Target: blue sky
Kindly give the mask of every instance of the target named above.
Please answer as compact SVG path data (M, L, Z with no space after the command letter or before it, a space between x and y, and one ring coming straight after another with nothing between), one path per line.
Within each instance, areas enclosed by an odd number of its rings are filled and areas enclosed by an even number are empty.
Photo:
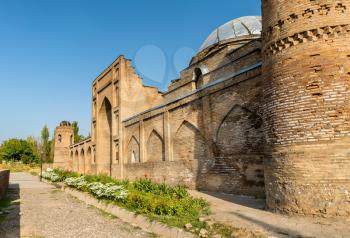
M178 78L178 71L186 67L191 57L214 28L232 19L246 15L260 15L260 0L247 0L243 1L231 0L172 0L130 0L126 1L108 0L0 0L0 80L1 84L0 103L0 141L13 137L24 138L30 135L38 137L41 129L46 123L52 131L61 120L78 121L83 134L87 135L90 130L91 82L116 58L122 54L133 61L137 71L144 77L144 84L157 86L164 90L172 79Z

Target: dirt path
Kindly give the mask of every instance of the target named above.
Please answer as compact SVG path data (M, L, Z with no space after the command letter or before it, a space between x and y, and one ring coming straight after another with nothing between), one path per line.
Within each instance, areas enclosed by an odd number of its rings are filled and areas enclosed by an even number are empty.
M235 227L241 227L261 231L275 237L299 237L336 238L350 238L350 218L327 219L323 218L297 217L290 217L272 213L264 210L264 200L255 199L247 197L231 195L219 193L203 193L195 191L191 191L192 196L202 197L211 203L211 209L213 213L212 218L216 221L229 224Z
M88 238L95 238L143 237L154 237L150 234L146 233L141 230L123 222L116 218L104 213L77 200L52 186L39 182L37 178L25 173L15 173L11 175L9 192L13 199L18 199L17 205L13 205L10 210L10 214L7 215L5 220L0 222L0 238L34 237L39 238L45 237L50 238L77 238L81 237Z

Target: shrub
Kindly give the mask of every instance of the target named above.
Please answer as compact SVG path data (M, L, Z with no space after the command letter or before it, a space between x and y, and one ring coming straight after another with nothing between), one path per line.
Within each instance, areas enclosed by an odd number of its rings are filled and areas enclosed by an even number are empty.
M58 181L61 182L65 181L66 178L73 178L71 177L75 178L80 176L81 175L75 172L65 171L58 169L54 169L53 172L57 174L60 177Z
M121 200L125 199L128 195L128 191L125 189L120 185L116 185L112 183L103 184L99 182L93 182L88 185L89 192L98 198L103 198L111 200Z
M201 228L205 227L205 223L198 220L201 215L209 213L209 204L204 200L191 197L188 192L184 187L178 186L173 187L163 183L158 184L146 179L141 179L131 183L127 180L117 180L105 175L95 175L80 176L76 173L59 170L53 170L50 175L45 173L45 178L54 181L64 181L66 185L91 194L97 198L113 202L118 205L136 213L144 214L153 219L156 219L167 224L179 227L183 227L186 223L191 223L194 227Z
M180 199L183 198L188 197L189 195L187 191L184 187L178 186L172 187L164 183L160 184L153 183L151 180L145 179L141 179L139 180L138 180L133 183L133 187L139 191L156 194L157 195L162 195Z
M71 187L76 188L80 190L85 190L88 186L89 185L88 182L86 182L84 177L82 176L80 177L71 177L67 178L64 180L65 184L66 184Z
M58 182L60 180L60 176L54 172L43 172L42 175L42 177L53 182Z
M94 196L98 198L102 198L113 201L125 199L128 195L128 191L122 186L121 185L117 185L114 183L108 183L104 184L100 182L90 182L86 181L85 176L80 176L82 177L72 177L66 178L64 182L69 186L75 188L79 190L85 191L90 193Z

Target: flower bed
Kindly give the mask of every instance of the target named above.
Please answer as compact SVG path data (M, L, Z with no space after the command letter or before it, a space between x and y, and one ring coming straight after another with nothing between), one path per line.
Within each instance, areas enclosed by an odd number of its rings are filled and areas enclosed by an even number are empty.
M81 176L76 173L59 170L56 170L43 173L44 178L53 182L63 182L70 187L81 191L90 193L94 197L113 203L130 211L145 215L149 217L170 225L183 228L185 224L191 223L193 227L198 229L206 227L206 222L200 221L199 217L209 213L209 204L204 200L191 197L185 188L178 186L173 187L165 184L158 184L146 179L142 179L132 182L125 180L116 180L104 175L94 176L93 175Z

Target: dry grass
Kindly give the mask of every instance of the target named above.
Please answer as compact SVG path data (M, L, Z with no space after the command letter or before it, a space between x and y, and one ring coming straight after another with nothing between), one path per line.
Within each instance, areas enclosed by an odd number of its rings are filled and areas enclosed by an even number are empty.
M28 172L35 175L40 173L40 166L38 165L30 165L19 163L11 163L1 164L0 162L0 170L9 170L12 172Z

